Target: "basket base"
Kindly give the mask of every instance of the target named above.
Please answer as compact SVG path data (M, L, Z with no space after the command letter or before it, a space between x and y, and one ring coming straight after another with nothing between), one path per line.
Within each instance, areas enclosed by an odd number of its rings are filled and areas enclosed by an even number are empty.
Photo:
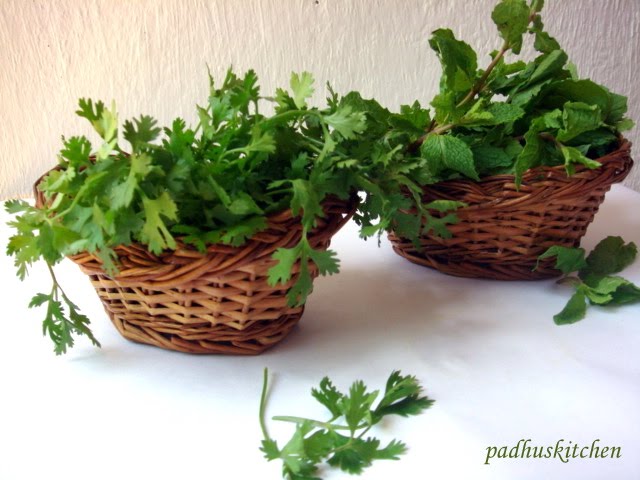
M475 261L468 258L451 258L451 256L430 254L427 250L419 251L414 248L410 241L400 239L392 234L389 235L395 253L415 264L427 267L449 275L468 278L476 278L508 281L527 280L539 280L556 278L562 275L560 271L554 268L552 259L542 260L536 269L535 259L523 258L516 259L511 261L497 257L491 261Z
M208 326L202 328L198 332L196 327L191 335L186 335L184 331L179 334L159 330L158 325L151 328L143 322L139 323L109 315L112 322L121 335L126 339L134 342L151 345L165 349L194 354L258 355L283 340L291 331L301 318L302 313L293 315L286 315L279 319L257 322L243 330L237 330L226 325Z

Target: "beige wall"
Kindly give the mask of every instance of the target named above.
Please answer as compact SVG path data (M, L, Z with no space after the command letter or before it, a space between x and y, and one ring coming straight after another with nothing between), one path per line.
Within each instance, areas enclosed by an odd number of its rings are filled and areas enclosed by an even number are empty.
M74 115L77 98L86 96L107 101L116 100L121 118L146 112L165 122L178 115L192 119L193 104L204 101L206 89L206 63L219 77L230 63L238 69L255 68L262 79L263 93L287 82L291 70L308 70L314 73L320 87L329 79L340 93L355 88L394 107L418 98L427 103L436 90L440 67L426 42L432 29L449 26L483 53L500 46L489 16L495 0L48 0L0 0L0 198L29 194L32 181L55 163L55 154L60 146L60 135L88 134L88 126ZM547 0L544 18L550 31L560 40L579 69L580 73L630 96L631 116L640 120L640 0ZM640 166L626 183L640 191ZM628 134L640 146L637 129ZM318 102L325 95L319 87Z

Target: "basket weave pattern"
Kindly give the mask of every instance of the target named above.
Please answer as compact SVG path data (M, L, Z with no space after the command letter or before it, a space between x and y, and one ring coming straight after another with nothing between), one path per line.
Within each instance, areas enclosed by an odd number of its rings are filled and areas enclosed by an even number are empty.
M563 166L536 168L525 173L520 190L516 189L512 175L498 175L486 178L478 182L467 180L446 181L424 188L423 203L440 199L464 201L468 206L455 211L460 223L448 226L453 236L448 239L429 234L421 236L418 249L410 240L402 238L391 232L389 238L395 252L414 263L433 268L448 274L465 277L504 280L533 280L559 276L560 272L554 268L555 259L551 258L541 261L535 272L537 257L553 245L577 247L612 184L624 180L633 164L630 154L630 142L623 140L619 149L599 159L603 166L593 170L578 166L574 175L568 177ZM431 215L438 216L442 213L432 211Z
M82 253L70 257L90 279L110 319L122 336L133 341L188 353L258 354L283 339L299 321L305 307L288 307L286 295L299 276L299 263L294 266L292 278L284 285L270 286L267 281L269 268L276 263L270 256L279 248L290 248L298 243L302 234L300 219L287 210L269 217L267 229L257 234L239 248L217 244L208 246L205 254L179 241L176 249L155 256L140 243L114 248L118 258L118 275L112 278L103 271L101 262L91 253ZM310 234L309 241L313 248L328 249L332 237L353 215L356 205L355 197L345 201L330 197L323 204L324 216ZM310 263L309 268L314 279L318 273L314 264ZM37 204L43 205L42 193L37 192Z

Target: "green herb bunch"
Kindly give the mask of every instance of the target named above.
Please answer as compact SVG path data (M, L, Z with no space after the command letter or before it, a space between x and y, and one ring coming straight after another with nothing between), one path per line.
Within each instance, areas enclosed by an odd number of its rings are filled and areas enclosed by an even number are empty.
M524 172L534 167L564 165L568 174L573 174L576 164L595 169L599 164L595 159L615 149L618 144L620 132L633 127L633 122L624 117L627 107L627 99L588 79L581 79L559 44L545 29L540 14L545 0L501 0L493 10L492 17L502 41L501 48L491 53L491 62L483 69L478 67L478 55L470 45L458 39L450 29L435 29L428 43L438 56L442 69L439 92L431 102L431 111L417 104L403 107L388 134L408 134L408 155L421 162L422 168L413 171L412 179L423 184L461 177L476 180L495 174L513 174L519 186ZM520 54L527 35L531 37L536 55L532 61L507 61L507 54Z
M302 305L313 287L309 263L313 261L322 275L336 273L339 266L334 252L313 249L307 237L323 214L322 201L331 194L345 200L358 191L376 197L365 201L357 216L366 236L389 226L391 219L406 202L399 193L400 184L393 175L401 175L403 159L388 144L372 159L368 148L376 142L377 129L367 127L369 104L358 101L359 95L341 98L330 89L326 108L314 108L307 103L314 92L314 79L309 73L292 74L289 91L278 87L273 97L261 97L255 71L239 77L230 70L219 87L210 76L210 94L206 105L197 107L199 122L194 129L177 117L169 127L160 128L152 117L144 115L124 122L120 131L116 107L82 99L77 114L87 119L102 139L96 149L84 135L64 139L57 167L38 183L45 198L44 206L34 207L23 201L7 201L6 210L19 215L10 223L16 230L8 245L7 253L14 256L19 278L24 279L30 265L41 258L47 263L53 280L51 293L35 295L30 306L47 305L43 330L54 341L57 354L73 345L73 334L86 334L97 344L88 327L89 320L78 311L56 279L52 267L66 256L86 251L96 255L110 276L118 273L118 259L113 248L139 241L155 254L175 249L180 242L204 251L208 244L219 243L237 246L267 227L267 216L287 208L300 217L303 232L300 242L292 248L280 248L273 254L277 262L268 273L271 284L289 282L294 264L300 260L300 277L287 294L290 305ZM269 115L260 112L264 104L270 104L273 113ZM129 142L126 150L121 140Z
M327 377L323 378L318 388L312 389L312 396L327 409L331 416L327 422L292 416L275 416L273 420L295 423L295 431L290 440L281 448L268 433L265 420L268 374L265 368L260 406L260 423L264 438L261 449L268 461L281 460L283 464L283 477L290 480L321 480L318 476L319 466L324 460L330 466L351 474L360 474L376 460L398 460L400 455L406 453L407 447L403 442L395 440L380 448L380 439L364 436L387 416L396 415L405 417L418 415L431 406L435 401L422 394L422 387L414 376L404 376L398 371L392 372L387 381L384 392L368 391L366 385L360 380L353 383L347 394L340 392Z

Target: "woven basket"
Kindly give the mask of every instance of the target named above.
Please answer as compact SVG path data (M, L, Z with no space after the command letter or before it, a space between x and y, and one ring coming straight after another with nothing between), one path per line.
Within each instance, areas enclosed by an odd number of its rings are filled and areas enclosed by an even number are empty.
M468 206L456 211L460 223L448 226L453 236L448 239L429 234L421 236L418 249L410 240L401 238L391 231L389 237L395 252L412 262L455 276L504 280L534 280L559 276L560 272L554 268L555 259L545 259L534 271L538 256L554 245L573 247L578 246L611 185L624 179L634 164L630 156L630 142L622 140L617 150L599 159L603 166L593 170L578 166L574 175L568 177L563 166L535 168L525 173L520 190L516 189L513 175L499 175L487 177L478 182L467 180L446 181L424 188L423 203L440 199L464 201ZM432 216L444 215L433 210Z
M188 353L258 354L282 340L298 322L305 307L289 307L285 295L298 278L300 265L294 265L292 279L285 285L269 286L266 273L276 262L270 257L276 249L293 247L299 242L302 229L299 218L293 216L291 209L269 217L267 229L255 235L241 247L210 245L205 255L179 241L176 250L155 255L139 244L117 247L115 251L119 260L119 274L115 277L108 276L102 269L101 263L94 255L83 253L70 257L90 279L109 317L122 336L133 341ZM347 201L330 198L323 203L324 215L308 238L313 248L328 249L332 237L353 215L357 202L354 197ZM318 276L317 267L310 263L312 278ZM37 204L42 205L42 194L37 192Z

